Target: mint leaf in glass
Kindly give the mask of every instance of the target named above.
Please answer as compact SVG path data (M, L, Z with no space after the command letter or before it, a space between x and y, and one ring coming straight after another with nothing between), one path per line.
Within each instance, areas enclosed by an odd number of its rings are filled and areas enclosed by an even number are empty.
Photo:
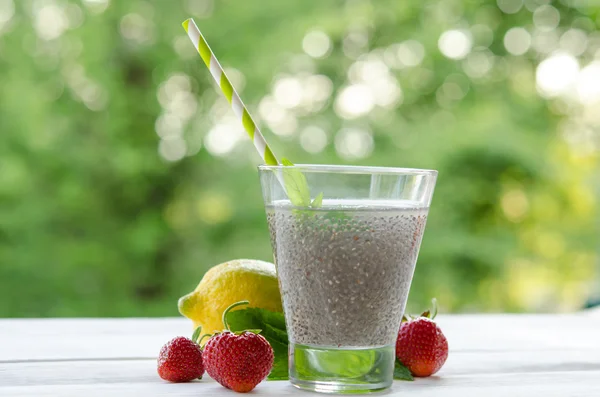
M311 203L311 207L314 208L318 208L322 206L323 196L323 192L320 192Z
M368 376L375 365L377 358L377 354L372 350L354 350L332 349L316 349L312 352L305 350L305 354L295 353L295 369L297 373L303 377L315 379L316 378L333 378L337 377L363 379Z
M287 195L294 206L318 208L322 206L323 194L322 192L318 194L312 202L311 201L310 190L305 175L299 170L295 168L286 168L289 167L294 167L294 163L283 157L280 163L286 167L283 170L283 179Z
M284 158L281 163L286 167L283 170L283 177L285 188L289 198L293 205L301 207L307 207L311 205L310 197L310 193L305 175L302 172L295 168L286 168L295 166L290 161Z

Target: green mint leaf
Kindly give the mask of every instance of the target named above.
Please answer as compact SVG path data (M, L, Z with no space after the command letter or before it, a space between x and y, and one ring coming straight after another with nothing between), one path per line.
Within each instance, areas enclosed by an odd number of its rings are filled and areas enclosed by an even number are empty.
M288 167L292 167L295 165L284 157L280 162L286 167L282 170L284 183L287 195L294 206L307 207L311 204L309 187L305 175L297 169L293 168L286 168Z
M378 357L373 350L326 350L319 352L318 359L318 370L311 361L311 355L301 354L295 356L296 372L303 377L308 377L335 378L336 376L348 378L372 379L378 376L375 369Z
M262 336L267 335L271 340L275 340L284 344L288 344L288 338L286 330L284 329L277 328L267 323L266 323L264 324L265 328L262 333L264 335Z
M251 311L248 309L239 309L241 310L232 311L227 314L227 320L229 323L231 332L242 331L248 329L256 329L260 327L260 321L256 317L253 311Z
M281 312L275 312L263 309L254 308L257 314L266 325L270 325L274 328L281 330L285 333L285 341L287 341L286 325L285 320L284 314Z
M318 194L312 202L310 206L313 208L319 208L322 206L323 196L323 192L322 192Z
M234 334L237 335L241 335L247 332L257 334L259 334L263 331L260 329L244 329L246 330L235 331Z
M288 379L288 340L283 313L269 311L264 309L256 308L247 308L227 313L227 319L231 332L237 332L247 330L256 330L261 329L260 334L265 337L273 349L274 353L274 362L272 370L268 377L269 380L283 380Z
M285 166L294 166L294 162L293 164L289 159L285 158L282 158L281 160L281 164Z
M398 380L413 381L414 379L408 368L402 364L399 360L395 361L394 375L394 379Z
M287 335L285 332L285 321L283 313L270 311L265 309L257 308L247 308L233 311L232 311L227 314L227 319L230 324L230 328L232 332L249 329L260 329L267 330L268 328L280 330L285 334L285 341L287 341Z
M280 341L271 340L269 342L273 348L274 354L274 358L273 367L267 379L270 380L287 380L289 375L288 374L288 344L279 342Z
M196 343L198 343L198 339L200 335L201 331L201 325L194 330L191 340Z

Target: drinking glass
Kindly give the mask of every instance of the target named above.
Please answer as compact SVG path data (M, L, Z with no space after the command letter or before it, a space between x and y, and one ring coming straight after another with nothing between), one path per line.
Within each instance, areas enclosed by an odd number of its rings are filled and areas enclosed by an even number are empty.
M323 165L266 166L259 166L260 179L289 338L289 379L295 387L320 392L343 393L371 392L388 388L392 383L395 358L395 345L406 303L438 171L414 169ZM310 192L313 205L293 206L286 189L296 190L296 195ZM296 183L299 170L307 180L304 191L302 185L287 186L282 175L292 172Z

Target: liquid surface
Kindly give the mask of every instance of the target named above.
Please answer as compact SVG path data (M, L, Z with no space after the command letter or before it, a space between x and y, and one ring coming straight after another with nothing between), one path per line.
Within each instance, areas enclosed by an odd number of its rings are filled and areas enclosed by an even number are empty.
M362 201L358 202L326 201L320 209L296 210L283 203L267 207L267 216L278 274L290 342L306 345L348 347L383 346L394 344L404 309L426 220L428 208L420 208L405 202L377 203Z

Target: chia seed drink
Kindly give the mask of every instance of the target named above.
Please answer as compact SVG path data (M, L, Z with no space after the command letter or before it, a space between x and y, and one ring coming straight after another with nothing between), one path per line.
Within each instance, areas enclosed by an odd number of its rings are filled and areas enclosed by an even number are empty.
M394 168L288 164L275 166L259 166L261 183L283 305L289 342L289 380L296 387L319 392L348 393L370 392L387 388L392 384L395 358L395 344L406 302L437 176L437 171Z
M282 203L267 207L267 216L278 274L290 342L309 346L356 348L394 345L407 299L416 260L429 208L420 208L411 202L362 202L326 201L321 208L297 211Z

